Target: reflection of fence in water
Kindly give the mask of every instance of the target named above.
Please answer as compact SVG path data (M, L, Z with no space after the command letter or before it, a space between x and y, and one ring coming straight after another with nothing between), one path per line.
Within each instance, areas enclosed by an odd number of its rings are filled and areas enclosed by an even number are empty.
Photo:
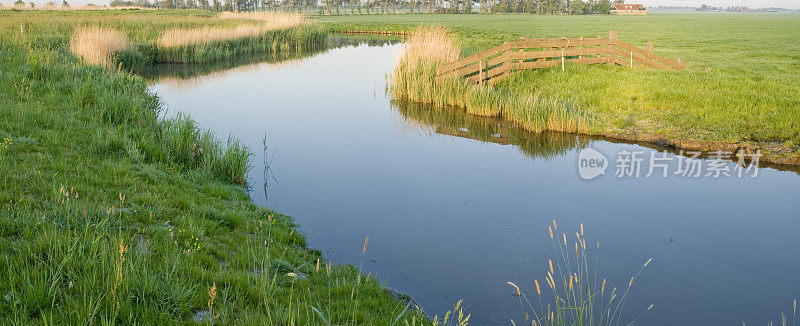
M422 132L430 135L435 134L445 135L494 143L502 145L513 145L526 155L534 159L548 159L561 156L573 150L586 147L592 139L588 136L555 132L534 133L527 131L513 123L496 117L486 117L471 115L460 109L405 102L394 102L393 106L399 114L398 128Z

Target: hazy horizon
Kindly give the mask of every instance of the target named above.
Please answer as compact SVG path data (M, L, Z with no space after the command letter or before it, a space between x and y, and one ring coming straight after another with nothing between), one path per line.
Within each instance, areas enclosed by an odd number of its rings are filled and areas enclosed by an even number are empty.
M626 0L625 3L642 3L646 6L654 7L661 6L698 7L704 4L711 6L718 7L744 6L750 8L756 9L761 8L775 8L800 9L800 1L794 0L772 0L750 1L714 0L662 0L652 1ZM91 4L103 6L104 5L109 5L110 0L100 0L96 1L90 0L66 0L71 5L82 5ZM43 6L51 1L59 3L63 0L35 0L34 3L38 6ZM15 0L0 0L0 4L4 6L12 6ZM31 2L30 0L24 0L27 4Z

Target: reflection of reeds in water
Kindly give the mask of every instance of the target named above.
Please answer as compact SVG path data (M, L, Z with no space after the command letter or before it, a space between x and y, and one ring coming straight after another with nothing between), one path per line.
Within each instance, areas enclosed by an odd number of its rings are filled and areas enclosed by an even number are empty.
M227 68L229 69L210 70L207 64L163 64L158 66L157 71L150 72L145 75L149 84L160 84L175 90L188 90L207 82L226 78L231 75L262 70L277 70L300 65L304 59L264 60L263 59L253 63L244 64L237 66ZM224 65L221 67L226 67L230 65Z
M592 127L596 119L565 99L544 99L531 89L525 91L505 89L498 86L472 84L457 76L437 76L436 70L438 66L458 59L460 51L449 31L442 27L419 27L410 35L408 45L394 71L390 74L391 94L394 99L464 108L468 114L487 116L500 116L518 123L526 129L535 132L548 131L557 131L587 133L593 133Z
M591 140L588 136L557 132L551 132L533 133L512 122L505 121L499 118L470 115L463 110L431 105L398 101L393 103L400 117L400 128L417 131L429 134L436 134L452 136L494 143L502 145L514 145L524 154L534 159L540 158L547 159L554 158L565 154L577 148L585 148Z
M396 41L369 39L338 38L332 37L325 40L325 46L312 48L297 52L286 52L266 54L257 54L240 57L235 60L227 60L210 63L186 64L177 63L159 64L145 67L136 73L145 77L148 84L162 84L172 89L181 90L189 89L203 83L213 80L223 79L230 75L264 69L275 70L298 66L305 62L309 58L324 53L333 49L360 45L377 46L396 43Z

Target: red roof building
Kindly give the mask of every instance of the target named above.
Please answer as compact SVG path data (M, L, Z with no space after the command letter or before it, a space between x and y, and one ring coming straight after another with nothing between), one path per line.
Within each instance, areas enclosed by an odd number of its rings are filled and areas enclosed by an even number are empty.
M624 4L616 3L611 6L610 11L611 14L622 15L646 15L647 10L643 4Z

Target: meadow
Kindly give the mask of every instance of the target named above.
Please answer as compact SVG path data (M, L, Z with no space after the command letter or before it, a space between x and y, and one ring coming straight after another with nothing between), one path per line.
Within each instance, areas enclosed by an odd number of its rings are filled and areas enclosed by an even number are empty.
M142 78L118 69L89 65L71 53L69 41L76 25L114 28L132 43L156 41L159 31L174 28L212 28L234 24L236 19L212 20L207 13L189 12L109 12L21 12L1 11L0 16L0 180L0 274L5 279L0 284L0 319L5 324L195 324L398 324L427 325L433 323L411 304L394 298L378 281L353 266L338 266L322 258L320 251L309 249L291 218L254 205L245 191L252 153L232 136L214 134L199 127L189 116L164 120L159 99L148 91ZM363 255L369 254L366 242Z
M446 27L451 39L434 46L458 52L461 57L520 38L608 37L609 30L617 30L621 40L643 47L648 40L655 43L655 53L672 59L680 58L689 69L681 71L664 71L593 65L567 65L566 69L542 69L517 73L494 87L466 85L457 81L447 81L438 87L432 79L435 66L452 59L442 59L421 70L407 73L403 79L410 85L399 85L397 98L461 107L474 114L503 116L534 131L557 130L602 135L614 138L650 141L690 149L731 151L741 147L759 148L764 155L763 160L781 164L800 165L800 96L796 91L800 81L800 40L794 31L800 29L800 14L728 14L652 12L645 16L632 17L618 16L457 15L342 16L315 18L336 30L414 31L421 25ZM553 119L541 118L553 112L562 117Z
M429 319L415 304L393 298L381 283L355 266L336 266L309 247L290 217L254 205L246 193L252 152L231 135L214 135L186 116L163 120L163 105L128 68L160 62L212 62L258 52L285 58L318 46L330 29L414 31L421 23L448 27L419 30L420 44L393 78L415 83L391 90L399 98L463 107L477 115L500 115L535 131L557 130L593 134L653 134L673 140L756 144L777 159L796 160L800 145L798 39L793 31L800 27L800 15L743 15L655 14L644 17L492 15L402 15L321 17L316 24L298 16L219 14L196 10L23 11L1 10L0 15L0 225L1 282L0 318L9 324L168 323L271 324L369 324L392 325L466 324L469 318L458 303L443 319ZM478 87L451 79L445 88L434 87L431 72L436 65L519 37L604 36L610 29L618 30L622 39L638 45L654 40L657 54L682 58L689 71L673 72L580 66L521 73L495 87ZM591 277L585 259L573 267L557 260L546 282L556 305L536 308L513 282L525 317L549 324L578 323L614 309L595 307L592 298L606 295L605 283ZM587 259L582 228L575 243L575 258ZM556 234L553 247L559 255L572 249L564 234L563 248ZM565 147L559 143L526 145L547 147L557 154ZM448 114L418 111L417 115L443 120ZM370 252L365 239L362 257ZM419 61L420 57L432 57L434 62Z

